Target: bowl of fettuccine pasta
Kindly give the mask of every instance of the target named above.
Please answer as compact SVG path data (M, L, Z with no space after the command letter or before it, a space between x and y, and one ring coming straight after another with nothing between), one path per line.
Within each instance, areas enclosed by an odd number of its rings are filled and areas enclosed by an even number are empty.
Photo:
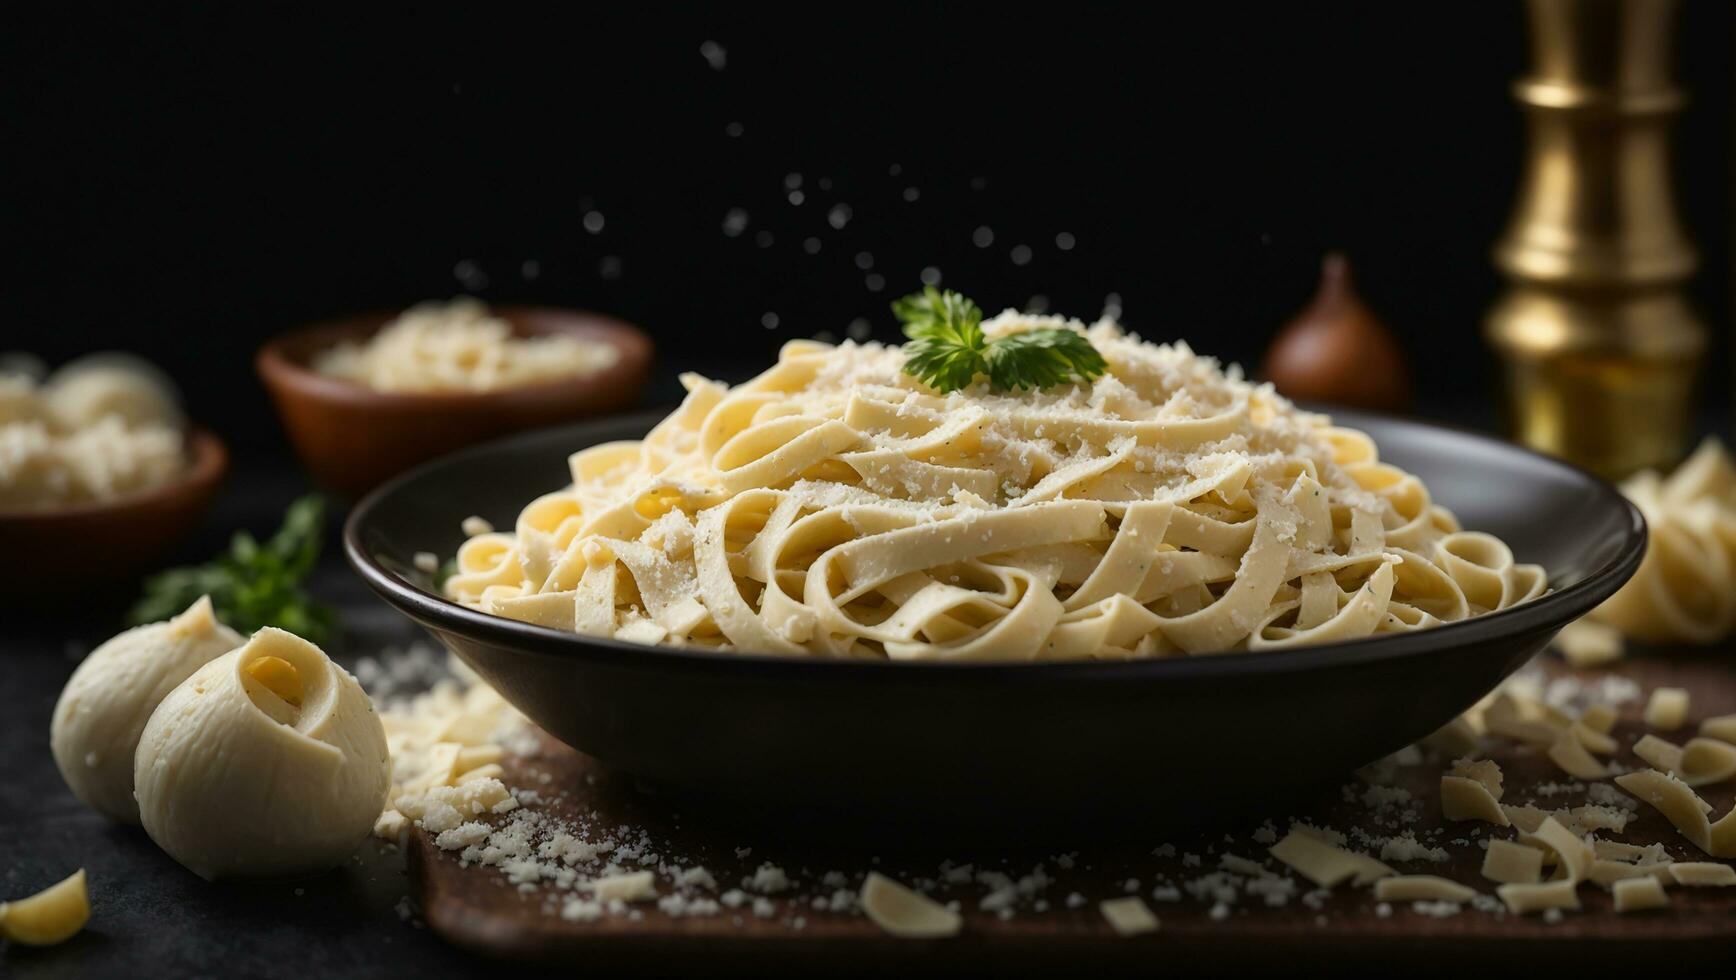
M355 509L345 535L351 561L376 592L436 635L551 735L658 785L786 809L914 821L992 819L1013 837L1083 813L1132 826L1336 776L1423 736L1461 712L1629 577L1644 550L1644 521L1611 487L1573 468L1489 438L1410 421L1306 410L1181 345L1151 345L1113 326L1007 314L980 325L988 339L1067 330L1088 341L1103 363L1067 382L1020 388L979 378L945 391L905 370L906 352L880 345L792 343L764 374L734 387L689 375L685 402L670 411L540 432L443 458L382 488Z

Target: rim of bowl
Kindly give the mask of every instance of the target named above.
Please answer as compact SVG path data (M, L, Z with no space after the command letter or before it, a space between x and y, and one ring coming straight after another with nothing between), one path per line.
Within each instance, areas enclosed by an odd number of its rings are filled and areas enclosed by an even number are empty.
M577 393L589 391L600 377L616 373L641 374L649 367L655 344L644 330L618 318L582 309L534 305L490 305L489 312L509 322L517 335L578 334L614 347L621 356L615 363L586 374L552 378L529 384L478 391L384 391L317 373L307 364L313 353L345 340L370 336L402 314L403 310L371 312L317 321L284 331L263 344L254 357L256 373L269 385L293 390L302 395L324 401L348 403L362 407L390 405L448 409L490 403L563 401Z
M1569 475L1628 517L1619 551L1572 585L1551 591L1524 604L1423 630L1266 651L1232 651L1166 658L1038 661L983 661L851 659L741 651L722 652L636 643L552 629L477 611L420 588L382 566L362 547L362 528L374 510L401 486L460 458L498 450L500 443L536 434L527 433L474 446L419 465L372 490L350 511L343 529L343 548L351 566L384 601L412 619L487 643L546 656L581 658L616 665L726 671L766 670L790 672L892 672L892 676L977 676L984 673L1004 675L1003 679L1138 675L1201 678L1292 672L1327 666L1347 666L1424 654L1533 631L1558 629L1611 596L1637 569L1645 553L1648 532L1643 515L1616 487L1577 466L1463 427L1422 422L1388 415L1340 410L1330 413L1355 428L1357 418L1448 433L1522 456ZM652 423L667 414L655 410L578 423L592 426Z
M198 426L189 426L185 432L185 453L190 464L180 478L142 491L104 500L42 508L0 508L0 522L16 524L31 521L57 521L98 516L112 516L133 508L146 506L175 497L188 494L217 483L227 471L229 459L226 444L211 430Z

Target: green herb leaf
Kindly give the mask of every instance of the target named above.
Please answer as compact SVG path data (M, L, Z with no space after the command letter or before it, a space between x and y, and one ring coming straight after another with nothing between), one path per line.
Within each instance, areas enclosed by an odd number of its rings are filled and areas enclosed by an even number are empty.
M985 352L986 371L993 387L1012 390L1027 389L1037 390L1075 380L1089 381L1103 374L1107 366L1105 360L1083 335L1070 330L1051 328L1045 328L1010 334L996 339Z
M978 374L986 374L993 389L1004 390L1040 389L1073 381L1090 381L1105 372L1107 364L1085 337L1070 330L1046 328L1011 334L988 342L980 326L983 314L977 304L955 292L926 287L923 292L894 301L891 309L904 324L906 361L903 370L943 394L969 386Z
M292 502L278 531L263 545L245 531L237 532L226 551L205 565L169 569L146 579L143 595L126 616L134 625L161 621L178 614L203 595L209 595L219 619L245 635L267 625L280 627L317 643L329 638L336 624L335 614L309 597L302 584L317 562L322 539L324 506L319 496L310 495Z

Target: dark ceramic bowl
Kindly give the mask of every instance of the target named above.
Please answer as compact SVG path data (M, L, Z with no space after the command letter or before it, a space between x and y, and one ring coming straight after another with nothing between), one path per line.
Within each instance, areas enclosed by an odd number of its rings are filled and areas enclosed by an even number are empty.
M1637 568L1647 540L1642 516L1614 488L1572 467L1489 438L1407 421L1342 412L1335 419L1370 433L1388 460L1420 476L1466 525L1502 536L1521 560L1544 565L1554 591L1526 605L1436 629L1284 651L1125 662L963 664L832 660L685 651L583 637L477 613L442 599L411 563L417 550L450 556L461 542L460 521L472 512L509 528L524 502L567 483L566 455L591 443L638 437L656 418L644 415L535 433L479 447L423 466L369 495L351 514L344 533L349 561L380 596L430 631L551 735L651 784L747 804L739 812L773 811L812 822L849 818L899 826L950 827L996 838L1041 841L1061 829L1151 833L1215 809L1255 801L1281 815L1285 794L1330 780L1425 736L1464 710L1545 646L1557 631L1614 592Z
M256 370L271 395L290 440L309 471L325 487L352 498L419 463L489 438L617 411L635 402L644 384L652 355L652 343L643 331L615 319L583 311L541 307L502 306L491 309L521 336L565 334L615 347L619 357L615 364L590 374L483 392L384 392L317 373L308 366L315 355L342 341L366 339L397 315L376 313L302 327L271 340L256 355Z
M213 501L228 470L228 453L222 441L208 430L192 427L186 434L187 469L180 477L162 486L109 500L53 508L0 511L0 553L13 557L0 564L0 606L68 607L89 598L89 591L133 587L137 576L158 564L194 529Z

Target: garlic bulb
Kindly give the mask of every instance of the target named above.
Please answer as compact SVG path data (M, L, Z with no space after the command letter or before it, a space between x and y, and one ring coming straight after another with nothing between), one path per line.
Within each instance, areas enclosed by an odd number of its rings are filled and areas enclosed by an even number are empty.
M314 873L342 863L370 832L385 803L391 772L382 721L359 683L314 645L288 632L267 626L240 648L202 667L165 698L144 729L135 760L134 777L142 824L154 841L180 863L206 878Z
M116 821L138 823L139 815L133 792L133 762L140 735L159 702L201 666L240 646L245 638L216 620L209 598L202 597L183 613L165 622L138 627L119 634L94 650L69 678L52 715L51 751L65 782L81 801Z

